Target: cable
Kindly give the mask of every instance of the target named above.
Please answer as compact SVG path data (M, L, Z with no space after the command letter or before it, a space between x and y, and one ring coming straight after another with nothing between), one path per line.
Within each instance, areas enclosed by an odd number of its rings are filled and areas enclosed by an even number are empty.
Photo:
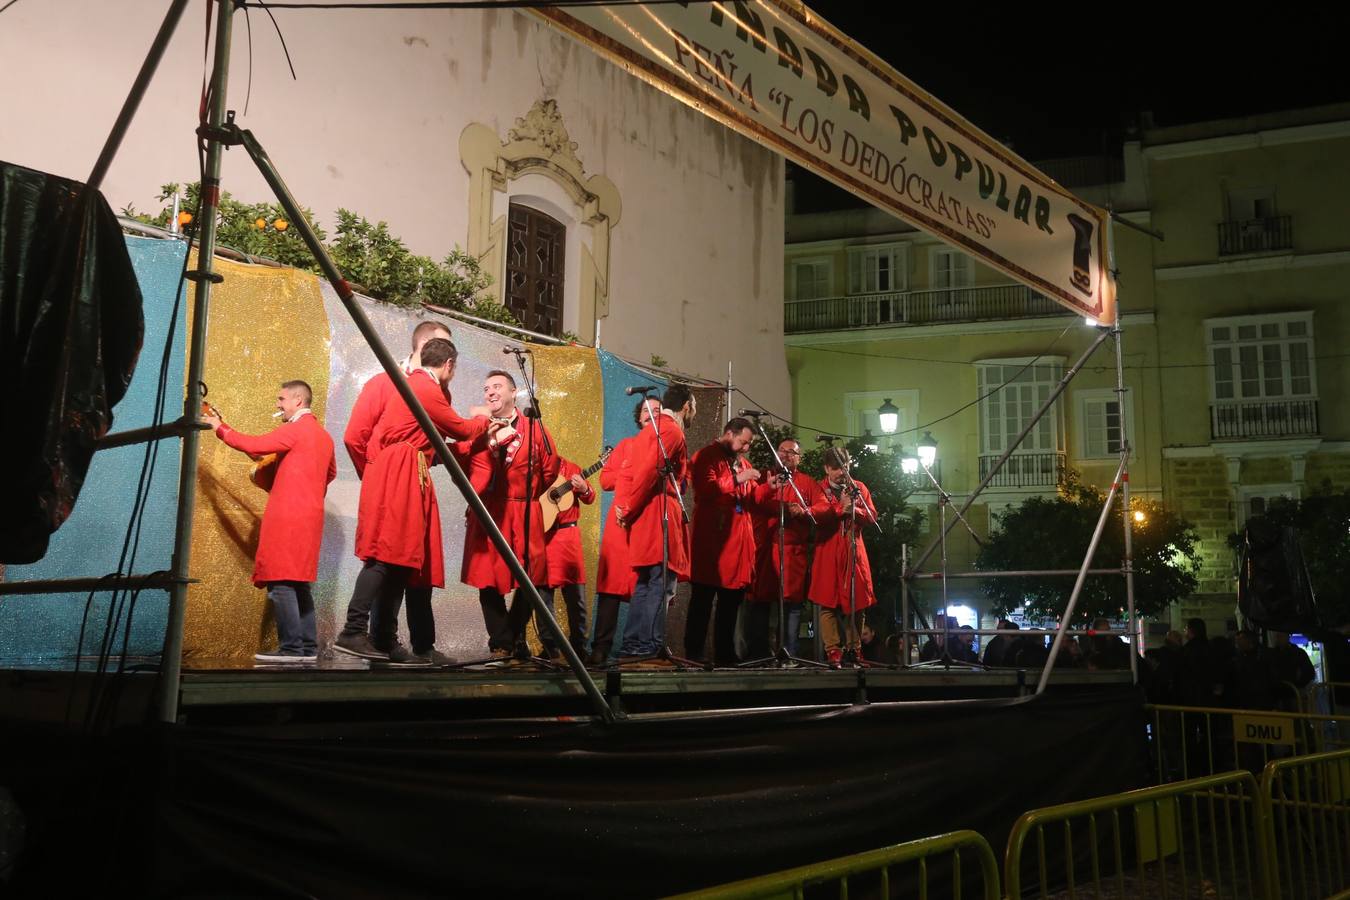
M0 6L0 15L16 3L19 1L17 0L9 0L9 2L5 3L4 6Z
M284 52L293 80L298 81L291 57L283 35L279 26L268 5L260 0L256 0L256 4L242 4L245 9L247 20L247 8L251 5L256 5L261 7L268 15L276 31Z
M1055 346L1075 324L1071 323L1063 329L1047 347L1024 365L1006 381L973 400L938 418L918 426L893 433L899 435L921 431L953 417L993 395L1017 380L1020 375L1052 351ZM837 431L820 429L796 423L788 419L769 412L773 417L799 430L815 432L819 434L829 434L848 439L864 439L863 435L842 434ZM739 388L733 388L756 408L768 410ZM896 357L883 357L891 360Z

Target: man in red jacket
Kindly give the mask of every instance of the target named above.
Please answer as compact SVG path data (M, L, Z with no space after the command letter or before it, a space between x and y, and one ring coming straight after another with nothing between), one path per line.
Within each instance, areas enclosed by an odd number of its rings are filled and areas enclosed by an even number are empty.
M628 531L629 562L637 574L620 654L635 661L657 657L665 652L665 628L667 607L677 581L688 581L690 569L688 534L680 499L681 488L689 470L685 430L696 414L696 401L687 385L672 382L663 395L660 408L646 428L636 436L628 458L628 475L621 478L615 501L615 521Z
M361 486L356 535L356 554L365 564L356 582L345 625L333 648L337 651L376 660L388 659L388 651L373 644L360 611L391 607L409 584L419 587L439 587L445 584L439 510L429 468L436 459L432 447L409 407L401 401L387 403L373 429ZM464 420L455 412L444 387L452 377L458 352L450 341L437 338L426 341L421 354L421 366L408 377L408 382L440 433L458 441L471 441L490 432L510 440L510 431L482 416Z
M406 665L431 665L449 663L449 659L435 649L435 622L431 604L431 586L409 586L405 588L403 596L390 603L388 608L377 607L380 615L369 623L374 645L390 654L390 662ZM403 404L390 376L382 370L365 383L353 407L344 436L344 444L359 479L364 476L375 425L389 403ZM421 349L432 338L451 339L451 332L443 323L428 320L418 324L411 334L411 354L402 363L404 374L410 375L421 366ZM396 637L398 610L401 601L406 612L411 652L399 644ZM360 627L360 618L370 619L371 609L349 609L353 627Z
M595 627L589 664L600 667L608 662L616 632L620 604L630 600L636 581L635 571L629 562L627 531L616 522L617 502L611 502L603 528L597 569ZM637 434L622 440L615 446L599 476L601 489L620 495L620 479L626 479L629 473L629 457ZM647 427L652 414L659 411L659 403L639 401L634 411L634 420L639 433Z
M756 495L756 523L757 563L754 583L748 594L748 619L746 629L748 652L753 660L770 656L770 614L779 601L781 563L784 623L784 648L789 656L796 656L801 612L807 591L806 577L810 558L811 516L819 514L826 503L818 482L798 470L802 449L795 438L787 438L778 444L778 453L787 472L769 475L761 482ZM780 561L780 502L784 517ZM809 507L803 508L792 485L800 492Z
M714 624L714 658L717 665L734 666L738 662L734 641L737 616L746 589L752 584L755 559L755 538L752 514L760 473L741 458L753 441L753 427L745 418L732 418L720 436L693 456L691 475L696 502L693 521L692 586L685 635L685 656L698 662L703 660L708 623L716 597L716 620Z
M510 374L500 370L490 372L484 383L484 400L491 420L505 425L507 437L484 437L470 445L466 474L542 597L549 595L546 544L538 501L558 475L560 462L552 437L538 419L528 419L517 410L515 401L516 383ZM532 610L528 599L519 590L509 568L475 517L468 517L460 581L478 589L490 651L501 660L511 656L527 658L526 629ZM509 613L504 595L515 590Z
M551 608L555 591L561 591L568 619L568 639L578 656L584 659L586 636L586 610L583 592L586 580L581 541L578 526L581 514L581 504L594 504L597 494L583 476L581 467L570 460L560 458L560 475L568 480L576 502L560 513L545 537L549 592L541 595ZM547 656L556 659L561 656L547 627L536 617L536 626Z
M818 524L816 550L808 598L820 607L820 629L829 665L839 668L846 649L857 665L862 665L860 630L863 610L875 604L870 567L861 531L876 523L876 510L866 485L847 475L852 462L847 449L831 446L824 454L823 463L826 476L819 484L826 501L816 515Z
M288 381L281 386L275 403L284 423L266 435L254 436L235 431L214 415L202 416L226 445L254 456L278 453L276 472L262 519L253 579L255 586L265 587L273 609L278 637L278 649L255 654L255 660L266 663L290 663L316 660L317 653L316 628L312 590L315 581L324 520L323 507L327 486L336 476L333 441L311 412L312 391L304 381Z

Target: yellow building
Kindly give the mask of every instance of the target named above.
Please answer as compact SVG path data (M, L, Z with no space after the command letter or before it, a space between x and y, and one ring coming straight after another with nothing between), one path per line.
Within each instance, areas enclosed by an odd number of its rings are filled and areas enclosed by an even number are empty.
M1055 160L1041 166L1089 201L1113 207L1127 221L1164 233L1165 241L1119 224L1114 228L1127 393L1121 410L1115 391L1114 354L1109 341L1100 347L972 509L968 520L978 533L997 527L998 513L1032 495L1053 493L1068 469L1105 488L1114 472L1122 426L1132 445L1132 493L1162 500L1195 524L1201 536L1201 582L1196 595L1174 609L1174 620L1199 614L1220 627L1231 617L1236 580L1227 538L1272 495L1300 496L1328 477L1336 486L1350 483L1346 387L1338 350L1350 326L1340 308L1350 270L1350 228L1340 220L1350 189L1350 105L1179 127L1146 128L1113 159ZM1096 336L1098 330L1041 296L876 209L844 208L806 192L821 189L800 180L790 186L785 259L785 334L796 422L836 434L876 435L878 444L911 448L926 430L938 441L940 482L959 504ZM958 524L949 541L950 570L968 570L977 546ZM901 411L897 434L882 438L876 409L888 398ZM952 583L952 602L981 607L977 582ZM935 522L935 492L915 495ZM1025 367L1015 382L990 397L983 396Z

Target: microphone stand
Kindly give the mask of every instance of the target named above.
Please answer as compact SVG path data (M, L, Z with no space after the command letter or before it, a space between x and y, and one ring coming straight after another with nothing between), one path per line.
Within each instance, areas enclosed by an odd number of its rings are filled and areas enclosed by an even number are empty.
M850 505L847 529L849 536L849 577L847 630L857 633L859 641L859 650L855 653L851 647L848 652L852 657L858 668L866 668L867 664L861 655L860 640L860 629L854 619L856 606L857 544L862 539L857 529L858 502L861 498L861 492L846 466L843 471L846 479L845 491L850 499ZM881 533L881 527L873 515L869 514L869 519Z
M958 661L951 658L951 618L948 614L947 574L948 568L946 541L946 511L952 499L932 473L929 467L920 460L920 466L939 494L941 558L941 571L942 609L944 644L941 656L936 659L917 663L909 668L942 668L949 671L953 666L963 669L982 671L990 667L978 662ZM974 537L974 532L956 510L958 516Z
M512 348L529 396L530 408L523 414L528 420L528 430L526 462L526 477L524 523L524 539L522 561L525 572L530 573L530 526L532 509L536 501L533 493L535 464L534 451L536 444L536 426L543 432L544 454L552 452L548 441L547 432L543 430L542 415L532 379L526 369L524 358L526 351ZM555 671L559 668L552 660L531 655L528 660L537 665ZM545 613L552 619L554 611L544 604ZM525 633L527 633L529 618L525 618ZM558 626L554 631L562 633ZM513 606L517 599L513 598Z
M787 495L784 487L790 486L795 494L801 507L812 524L818 524L809 505L784 464L774 444L769 438L759 416L752 416L751 420L773 455L776 467L775 471L786 479L785 484L780 484L778 490L778 613L778 648L771 656L740 663L740 668L771 666L781 668L796 664L820 668L829 668L827 664L790 655L786 647L786 588L785 577L786 561L785 546Z
M672 470L668 453L660 434L656 416L661 414L659 407L654 411L648 389L642 389L643 402L648 414L648 423L653 430L661 459L661 469L665 477L661 492L662 552L662 588L659 615L667 615L669 599L669 536L668 505L664 495L667 484L673 489L681 510L683 522L689 522L689 514ZM628 663L618 662L617 667L644 662L648 659L667 659L681 668L700 668L698 664L686 658L676 656L664 643L653 656L633 660ZM651 638L655 635L656 621L654 617ZM711 671L711 664L705 667Z

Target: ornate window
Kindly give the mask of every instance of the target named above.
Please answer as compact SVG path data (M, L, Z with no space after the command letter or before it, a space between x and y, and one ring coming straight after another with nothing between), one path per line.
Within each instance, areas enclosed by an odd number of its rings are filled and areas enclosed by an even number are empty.
M560 336L563 330L563 318L565 227L554 219L529 207L514 203L509 206L507 248L505 304L527 329L552 336Z

